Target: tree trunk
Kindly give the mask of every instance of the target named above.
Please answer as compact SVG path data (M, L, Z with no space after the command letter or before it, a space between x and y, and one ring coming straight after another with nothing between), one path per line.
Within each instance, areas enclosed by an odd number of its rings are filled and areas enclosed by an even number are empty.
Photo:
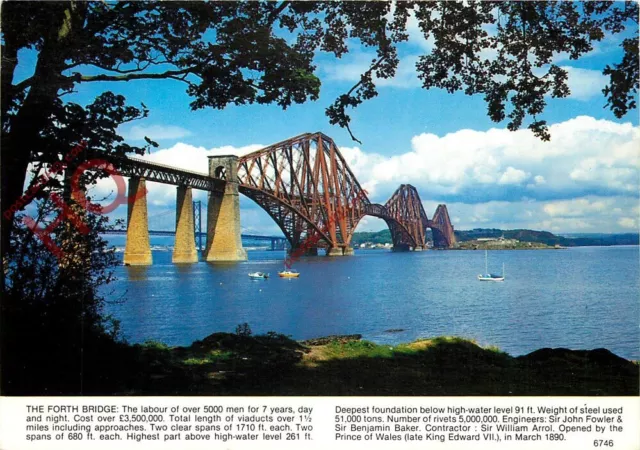
M8 132L3 132L0 168L1 181L2 225L0 230L2 251L5 256L10 250L10 238L14 223L15 212L23 209L25 205L16 204L22 195L28 167L33 155L40 150L40 136L50 119L62 82L62 72L65 66L66 50L65 44L71 33L71 17L78 12L72 1L64 8L52 10L51 26L45 33L43 46L40 52L27 96L16 114L9 119ZM3 97L3 101L10 100ZM4 271L2 277L4 283Z
M2 159L0 172L1 180L2 224L1 231L1 246L2 254L6 255L9 251L10 234L13 226L13 220L14 214L11 210L12 207L22 194L28 166L28 159L20 156L19 152L11 151L3 141Z

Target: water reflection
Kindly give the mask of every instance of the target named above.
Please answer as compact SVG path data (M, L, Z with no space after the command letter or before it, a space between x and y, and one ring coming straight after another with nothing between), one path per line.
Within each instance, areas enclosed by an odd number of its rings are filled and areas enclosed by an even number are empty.
M130 266L126 265L128 266L123 266L126 271L128 280L133 282L138 281L146 281L148 277L149 273L153 266Z

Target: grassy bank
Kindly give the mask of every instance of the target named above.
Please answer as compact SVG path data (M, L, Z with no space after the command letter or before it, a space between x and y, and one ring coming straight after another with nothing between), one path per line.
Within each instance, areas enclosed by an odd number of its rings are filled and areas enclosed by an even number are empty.
M471 341L455 337L440 337L391 346L360 340L359 336L335 337L299 342L275 333L259 336L216 333L187 347L170 347L157 343L131 346L127 387L121 394L162 395L638 395L638 365L602 349L587 351L559 349L542 349L523 356L513 357L495 348L484 348Z

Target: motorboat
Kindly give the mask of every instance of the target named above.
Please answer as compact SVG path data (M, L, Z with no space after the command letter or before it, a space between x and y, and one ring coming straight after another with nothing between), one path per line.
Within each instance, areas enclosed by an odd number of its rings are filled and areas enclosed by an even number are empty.
M258 272L254 272L248 274L250 278L255 279L267 279L269 278L269 274L268 273Z

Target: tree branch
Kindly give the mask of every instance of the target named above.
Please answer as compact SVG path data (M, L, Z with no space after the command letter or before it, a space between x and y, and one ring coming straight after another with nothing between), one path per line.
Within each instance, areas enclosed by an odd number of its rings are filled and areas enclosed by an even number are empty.
M14 88L16 93L20 92L26 88L30 86L33 81L34 77L31 77L24 80L13 87Z
M281 12L288 7L291 2L289 1L283 1L277 8L270 13L269 19L268 21L269 25L272 25Z
M151 62L146 62L146 65L143 67L140 66L140 62L136 63L136 68L130 69L121 69L119 68L121 64L118 64L115 68L111 68L99 65L95 63L91 64L103 70L115 72L122 74L141 72L147 69L151 64Z
M119 69L122 63L118 63L117 67L110 67L104 66L94 62L78 63L70 65L65 67L65 70L74 67L78 65L90 65L98 68L102 70L124 74L142 72L148 68L152 65L173 64L167 60L157 61L154 59L145 59L136 62L136 68L128 69Z
M371 74L387 57L386 55L381 57L363 74L361 76L360 80L348 91L346 95L350 96L353 91L359 87L362 83L362 81L366 76Z
M186 75L188 75L189 74L185 74L185 75L181 77L173 76L169 76L168 78L183 82L190 86L194 86L194 83L193 83L186 79Z
M363 75L362 73L360 80L354 85L351 88L346 95L350 97L355 90L362 85L364 79L372 73L387 57L387 55L384 55L377 60ZM362 145L361 141L355 137L350 128L348 123L344 123L345 127L349 133L351 138L355 141Z
M352 132L348 123L347 124L346 122L345 127L350 135L351 139L357 142L361 145L362 145L362 142L354 136Z
M91 63L87 63L87 65L92 65L101 69L119 73L122 75L114 75L102 74L91 76L83 75L78 72L74 72L71 76L62 78L73 81L77 83L82 82L105 81L128 81L138 79L159 79L170 78L190 83L183 78L178 78L177 75L187 75L194 72L195 66L190 67L185 69L169 71L161 73L151 73L147 74L141 73L136 73L145 69L152 64L168 64L168 62L162 62L158 63L148 62L144 68L138 69L122 70L115 68L110 69ZM14 92L20 92L30 86L34 80L34 77L30 77L13 86ZM74 66L70 65L65 68L65 70Z
M4 121L7 115L13 95L17 92L21 92L21 90L15 90L16 88L12 87L11 84L18 61L17 58L17 49L8 43L6 43L2 48L1 73L1 101L2 103L1 108L2 120ZM5 36L6 39L9 39Z
M185 69L168 71L161 73L133 73L118 75L101 74L92 76L85 75L75 72L70 78L79 83L82 82L107 81L128 81L140 79L159 79L174 78L182 75L186 75L193 72L197 67L193 66Z

